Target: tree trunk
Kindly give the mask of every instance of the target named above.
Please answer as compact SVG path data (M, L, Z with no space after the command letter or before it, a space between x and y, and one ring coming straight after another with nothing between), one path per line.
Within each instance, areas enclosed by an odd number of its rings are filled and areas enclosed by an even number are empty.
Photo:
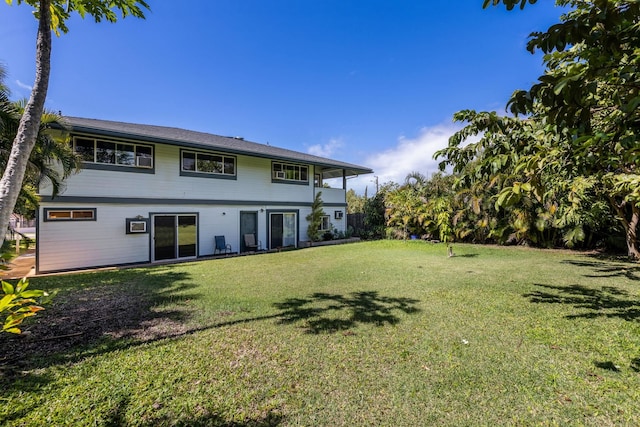
M51 42L51 25L50 0L40 0L39 13L40 14L36 48L36 75L31 95L20 121L16 137L15 137L6 167L0 182L0 244L4 242L5 232L8 228L9 222L22 186L30 155L36 140L47 94L50 70Z
M637 229L640 218L640 209L634 205L632 205L632 216L625 230L626 232L626 241L628 249L628 256L636 261L640 259L640 252L638 248L637 237Z
M621 203L617 203L614 198L610 196L609 199L611 205L617 213L617 217L621 222L625 231L625 235L628 251L628 256L632 259L637 261L640 260L640 250L638 249L637 234L637 230L640 219L640 209L634 204L630 204L631 214L631 218L627 219L628 210L629 206L624 199Z

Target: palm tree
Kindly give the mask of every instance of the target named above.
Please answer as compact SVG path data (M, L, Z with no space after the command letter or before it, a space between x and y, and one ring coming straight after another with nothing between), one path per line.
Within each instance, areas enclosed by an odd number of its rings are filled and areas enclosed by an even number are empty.
M0 63L0 133L2 140L2 144L4 147L5 132L4 132L7 127L13 127L19 118L18 112L16 111L14 106L10 100L10 91L4 82L6 77L6 70Z
M51 185L52 197L56 196L64 189L64 180L79 169L80 159L74 152L68 141L67 127L62 116L45 110L42 116L34 148L31 152L21 191L16 206L15 211L22 213L33 210L38 204L37 191L41 184L47 183ZM0 167L4 171L18 128L20 117L24 112L26 101L10 102L8 89L4 84L5 70L0 66Z
M409 187L414 189L419 190L426 184L428 180L426 176L421 173L417 171L412 171L406 176L404 186Z
M81 159L74 151L69 141L68 126L65 120L60 114L45 110L42 116L35 146L30 156L27 174L32 184L38 187L42 184L48 182L52 188L52 197L57 196L64 188L64 180L72 174L78 172L81 164ZM15 103L19 111L24 111L25 100Z

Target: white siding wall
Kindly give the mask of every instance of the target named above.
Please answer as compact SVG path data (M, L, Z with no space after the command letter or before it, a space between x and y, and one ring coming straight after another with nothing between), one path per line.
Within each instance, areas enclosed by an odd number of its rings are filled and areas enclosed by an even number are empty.
M310 203L313 199L313 184L311 176L308 185L272 183L271 176L271 160L237 155L237 179L220 179L205 177L196 177L180 176L180 151L178 147L162 145L155 145L155 174L150 174L84 169L79 173L68 178L63 196L184 199L227 200L250 201L273 201ZM43 195L50 194L50 189L45 187L40 190Z
M119 206L101 206L97 209L96 221L39 221L37 246L39 271L47 271L71 269L86 267L141 262L149 261L149 234L125 235L125 218L130 218L141 214L140 208L132 205L121 205ZM53 206L63 208L92 208L96 205L54 205L43 203L39 217L43 218L43 208Z
M320 188L315 191L322 191L321 198L324 203L346 203L346 195L345 190L337 188Z
M133 205L77 203L72 204L44 202L40 209L39 215L42 219L45 207L96 209L96 221L40 221L38 232L38 273L112 265L151 262L152 220L147 234L126 234L126 218L134 218L138 216L149 218L155 214L169 214L192 213L198 214L198 256L212 255L214 251L214 235L224 235L227 243L231 245L233 252L240 252L240 212L253 211L257 213L258 223L257 239L261 241L264 249L268 247L268 225L267 212L298 210L299 214L299 240L308 240L306 216L310 213L310 207L296 206L257 205L253 206L240 205L220 206L198 205Z
M314 197L312 166L309 167L309 185L273 183L271 177L271 160L237 155L237 179L233 180L180 176L180 148L155 144L155 174L148 174L86 169L66 180L66 189L59 199L41 203L38 231L38 273L119 264L151 262L152 234L126 234L126 218L134 218L139 215L148 219L152 213L176 214L183 213L199 213L198 233L198 256L214 254L214 235L224 235L235 253L240 249L240 211L253 211L258 213L258 240L262 241L263 248L268 248L267 215L269 211L298 211L298 240L308 240L306 216L310 213L310 205ZM43 208L97 208L97 221L43 221ZM323 199L333 203L345 203L344 189L323 189ZM90 202L64 202L64 196L77 198L116 198L112 203L100 203L94 199ZM345 208L324 207L336 229L344 230L344 221L334 219L333 210ZM147 202L136 203L135 199L156 199L173 200L174 203L153 203ZM42 188L41 195L50 195L50 189ZM175 200L184 199L185 204L176 204Z

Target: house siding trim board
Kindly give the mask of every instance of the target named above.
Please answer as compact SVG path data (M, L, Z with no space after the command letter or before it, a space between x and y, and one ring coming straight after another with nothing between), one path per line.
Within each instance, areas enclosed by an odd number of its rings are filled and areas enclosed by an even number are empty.
M108 171L121 172L127 173L148 174L155 175L155 167L151 168L138 168L128 167L116 165L107 164L89 163L83 163L81 167L83 169L88 169Z
M106 197L65 196L58 196L53 199L49 196L41 196L41 203L75 203L94 204L98 203L117 204L130 204L134 203L142 205L168 204L171 205L204 205L227 206L231 205L254 206L263 207L264 205L283 206L299 206L308 207L312 206L313 202L299 202L277 201L260 200L256 201L228 200L194 199L170 199L148 198L128 198ZM323 203L323 206L334 207L346 207L347 203Z

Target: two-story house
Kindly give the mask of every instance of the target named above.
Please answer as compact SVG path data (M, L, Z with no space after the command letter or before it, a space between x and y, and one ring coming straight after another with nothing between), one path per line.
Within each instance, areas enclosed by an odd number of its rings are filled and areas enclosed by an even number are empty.
M265 249L295 246L308 239L306 217L317 192L321 190L324 210L328 216L322 224L344 231L346 227L346 183L349 176L373 173L369 168L248 141L237 137L226 137L176 128L67 117L71 130L71 143L83 162L82 170L67 179L64 193L52 199L48 187L41 188L42 201L37 215L36 274L93 267L188 259L212 255L215 251L214 236L223 236L234 252L245 252L243 235L253 233ZM339 188L322 188L324 180L338 178Z

